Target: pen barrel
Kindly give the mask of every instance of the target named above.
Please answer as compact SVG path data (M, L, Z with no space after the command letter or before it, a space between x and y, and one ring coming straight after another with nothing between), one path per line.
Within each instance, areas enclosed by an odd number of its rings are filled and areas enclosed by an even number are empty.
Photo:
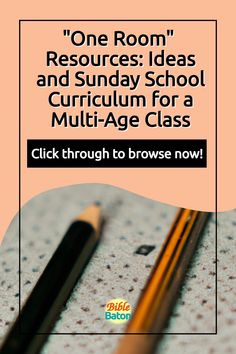
M31 354L38 353L42 344L45 340L45 336L49 335L53 325L76 283L77 282L97 243L97 238L95 230L89 223L82 221L74 221L71 225L65 235L43 272L22 309L15 323L11 329L1 349L1 354L13 354L11 353Z
M155 345L158 335L152 334L140 334L136 333L138 334L125 334L121 339L118 345L118 347L114 352L113 354L149 354L153 352L153 349Z
M162 333L166 325L173 306L176 300L177 293L180 288L190 260L196 247L197 242L209 215L209 213L195 211L181 210L172 226L172 227L151 274L144 291L140 298L138 305L133 317L129 323L124 336L121 340L115 354L148 354L152 353L158 341L162 336ZM173 239L173 233L177 236ZM175 241L169 246L173 240Z

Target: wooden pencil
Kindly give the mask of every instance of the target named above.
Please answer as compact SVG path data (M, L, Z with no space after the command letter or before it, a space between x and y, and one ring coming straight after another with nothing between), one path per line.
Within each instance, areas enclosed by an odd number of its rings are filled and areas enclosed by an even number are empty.
M92 205L81 214L70 226L64 237L50 260L35 286L18 317L10 330L8 335L0 351L3 354L11 354L15 353L24 354L33 354L38 353L50 332L54 323L57 318L83 270L91 256L99 239L101 222L100 207L96 205Z
M189 262L194 251L199 237L207 220L209 213L185 209L181 209L178 213L164 244L148 280L145 288L139 300L134 314L129 323L124 336L122 337L117 349L115 350L115 354L148 354L152 352L165 327L174 304Z

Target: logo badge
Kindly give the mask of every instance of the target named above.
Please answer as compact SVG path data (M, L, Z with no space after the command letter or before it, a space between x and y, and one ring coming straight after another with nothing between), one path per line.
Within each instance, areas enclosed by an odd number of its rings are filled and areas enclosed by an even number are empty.
M131 306L126 300L119 298L116 299L113 299L108 302L107 303L105 307L105 319L112 322L116 324L121 324L131 319Z

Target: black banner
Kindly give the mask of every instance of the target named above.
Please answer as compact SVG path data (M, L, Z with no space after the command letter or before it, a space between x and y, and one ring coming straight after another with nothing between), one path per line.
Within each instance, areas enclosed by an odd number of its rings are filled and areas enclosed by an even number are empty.
M27 140L27 167L34 168L202 168L207 167L207 141L203 139L167 140L158 140L140 139L134 140L124 139L114 140L110 139L104 140L88 140L84 139L78 140L40 140Z

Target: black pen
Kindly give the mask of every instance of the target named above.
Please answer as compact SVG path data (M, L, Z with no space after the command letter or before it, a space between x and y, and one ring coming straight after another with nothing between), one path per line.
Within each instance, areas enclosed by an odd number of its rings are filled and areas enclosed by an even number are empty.
M19 315L9 332L0 351L1 354L12 354L16 353L23 354L34 354L39 352L43 344L46 340L56 320L83 270L91 256L98 242L100 236L101 220L100 207L97 205L92 205L83 212L70 226L64 237L53 255L28 298Z

